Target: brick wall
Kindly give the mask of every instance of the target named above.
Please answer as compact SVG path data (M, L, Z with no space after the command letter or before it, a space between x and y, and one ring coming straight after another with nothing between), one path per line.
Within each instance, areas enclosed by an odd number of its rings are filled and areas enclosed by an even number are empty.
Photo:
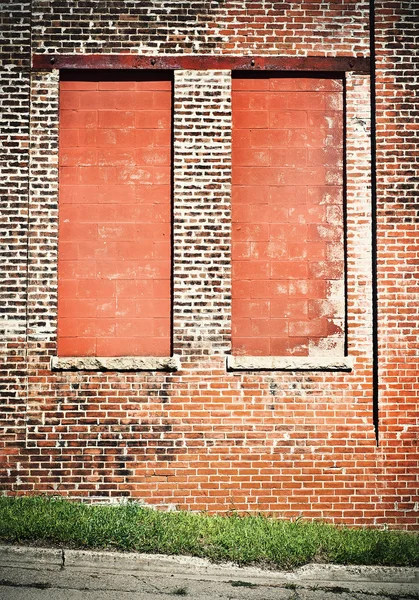
M78 53L113 53L128 52L144 54L156 53L219 54L236 54L245 56L253 53L283 55L368 55L368 1L357 2L336 0L328 2L312 1L282 3L270 1L250 4L235 0L221 0L216 2L192 4L179 0L163 6L159 0L148 0L138 3L105 1L101 3L100 12L95 0L82 1L62 0L35 0L33 8L33 47L36 52L57 52L73 53L76 44Z
M379 353L381 450L384 469L382 498L384 521L399 526L414 527L418 524L419 496L417 468L419 458L418 407L419 382L418 347L418 241L418 118L417 99L419 88L417 45L417 3L404 1L399 3L376 2L377 112L377 182L378 268Z
M227 71L175 71L173 89L172 221L172 347L181 365L175 373L155 370L51 370L50 360L57 356L58 215L62 205L58 187L59 71L29 73L29 8L16 1L13 25L3 24L10 35L8 80L14 81L7 102L20 108L18 120L10 110L2 134L14 149L4 166L9 213L6 223L8 282L5 286L9 349L5 365L1 417L8 426L2 484L6 493L50 493L89 500L130 498L161 508L172 506L194 510L224 511L231 509L272 512L281 517L321 518L348 524L415 528L418 524L417 493L413 470L417 460L415 349L417 345L416 310L412 303L415 274L415 148L411 141L415 82L408 54L415 24L411 3L377 3L378 181L380 392L380 445L377 449L372 416L372 301L370 119L370 77L356 72L337 75L343 82L346 171L344 176L346 333L344 350L354 362L352 371L226 370L226 358L231 352L231 73ZM236 2L213 3L200 10L179 1L161 9L158 3L103 2L98 13L97 2L49 2L33 1L32 52L165 54L182 53L367 56L369 47L367 2L343 3L258 4L253 7ZM400 56L405 69L392 68ZM24 63L17 49L25 42ZM402 125L395 128L393 109Z

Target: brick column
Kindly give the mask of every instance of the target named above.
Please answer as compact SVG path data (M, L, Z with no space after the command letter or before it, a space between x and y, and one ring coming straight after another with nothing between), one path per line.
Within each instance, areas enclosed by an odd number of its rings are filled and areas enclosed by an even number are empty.
M41 348L54 346L50 353L55 356L57 288L57 241L58 219L58 105L59 75L57 70L49 73L33 73L31 84L31 132L29 210L29 238L28 251L29 257L28 280L28 338L29 356L32 347L38 355L44 354ZM45 366L49 367L49 357L42 359L47 361Z
M347 246L347 302L348 324L348 353L357 359L365 374L365 380L369 388L372 350L372 286L371 277L372 273L371 252L371 188L370 107L370 85L369 76L358 74L346 74L346 170L347 174L346 193ZM368 397L368 404L372 400Z
M1 458L0 489L17 490L25 431L26 392L27 376L25 359L26 327L27 239L28 201L30 54L30 2L9 0L0 10L0 28L2 40L0 47L0 73L2 92L0 103L0 121L1 125L0 144L0 195L2 204L0 226L0 261L2 272L0 284L0 426L0 454Z
M51 356L56 355L57 301L57 247L58 225L58 110L59 74L57 70L49 73L41 72L31 74L31 103L30 112L31 120L30 143L29 227L28 238L28 296L27 300L28 322L27 355L29 377L26 440L29 453L35 447L45 445L45 460L49 461L56 441L38 442L43 434L47 439L53 430L48 422L46 429L37 429L45 425L45 412L50 408L51 414L55 414L54 383L46 378L49 373ZM20 488L23 491L32 490L35 479L24 480ZM31 476L36 477L34 469Z
M174 94L174 174L173 305L173 338L174 352L186 356L207 356L229 352L231 335L230 312L231 295L230 246L231 213L230 204L231 176L231 75L229 71L177 71L175 75Z

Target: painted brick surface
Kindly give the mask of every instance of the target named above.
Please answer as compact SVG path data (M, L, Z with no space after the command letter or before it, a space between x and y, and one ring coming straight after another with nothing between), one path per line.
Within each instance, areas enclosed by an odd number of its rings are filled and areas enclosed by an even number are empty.
M30 33L33 52L174 54L179 53L314 55L368 55L368 3L310 2L287 4L223 2L196 7L173 1L168 7L159 3L34 1L31 32L29 3L13 2L13 24L7 16L2 26L9 41L1 46L5 58L6 111L2 111L2 140L11 145L1 165L8 210L4 224L6 269L3 324L7 324L6 352L3 364L0 418L7 431L1 442L1 489L9 494L41 493L66 495L88 501L134 499L159 508L174 507L214 511L267 511L282 517L320 518L344 524L418 528L417 461L417 312L415 307L416 253L416 195L415 96L417 81L414 56L415 4L376 2L378 199L379 374L380 444L377 449L372 418L372 292L370 138L370 84L368 76L348 72L344 81L346 145L346 349L355 362L353 372L226 372L224 355L231 351L231 236L231 129L229 72L176 72L174 94L173 209L173 348L180 357L179 372L51 371L50 359L57 356L59 73L30 72Z
M170 190L171 146L171 80L158 75L124 79L99 74L79 81L70 77L60 83L60 201L58 313L58 354L64 356L168 356L170 352L171 195Z
M232 234L233 299L232 303L233 349L234 354L283 356L344 353L344 321L345 315L343 229L343 81L335 79L316 79L272 76L233 77Z

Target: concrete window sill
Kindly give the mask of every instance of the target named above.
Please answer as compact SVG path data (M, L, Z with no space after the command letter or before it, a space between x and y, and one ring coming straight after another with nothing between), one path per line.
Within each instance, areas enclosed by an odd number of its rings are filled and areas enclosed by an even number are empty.
M349 357L292 357L264 356L227 356L227 370L232 371L260 371L264 370L275 371L343 371L350 372L353 367L353 360Z
M178 356L170 357L53 357L51 360L51 370L56 371L165 371L170 372L177 371L180 367L180 361Z

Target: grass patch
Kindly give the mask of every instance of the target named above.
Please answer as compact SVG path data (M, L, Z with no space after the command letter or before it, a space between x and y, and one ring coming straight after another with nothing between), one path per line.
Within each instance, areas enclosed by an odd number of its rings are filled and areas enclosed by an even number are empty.
M178 587L180 588L175 588L171 593L172 595L181 596L186 596L187 594L187 588L185 587Z
M274 519L262 515L248 516L222 516L181 512L160 512L131 503L124 505L92 505L61 499L42 497L0 497L0 540L9 543L31 543L63 546L69 548L109 549L173 555L188 555L207 558L214 561L231 561L240 565L258 565L273 568L290 569L312 562L347 564L407 566L419 566L419 535L415 533L339 527L320 522L307 522L301 519L294 522Z
M249 582L238 580L234 581L229 581L229 582L232 587L239 587L256 588L257 586L258 585L250 582Z

